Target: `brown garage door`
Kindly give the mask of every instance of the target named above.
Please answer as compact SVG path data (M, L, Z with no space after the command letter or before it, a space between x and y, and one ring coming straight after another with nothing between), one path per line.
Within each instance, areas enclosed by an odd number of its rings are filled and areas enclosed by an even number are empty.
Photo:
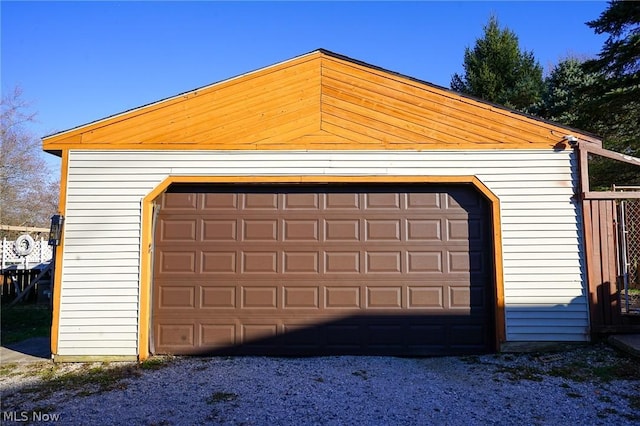
M472 186L386 185L364 186L342 185L304 186L260 185L248 186L231 185L173 186L159 199L160 208L155 231L153 303L153 347L155 353L198 354L202 353L287 355L302 354L371 354L424 355L485 352L493 350L493 301L490 240L491 236L487 202Z

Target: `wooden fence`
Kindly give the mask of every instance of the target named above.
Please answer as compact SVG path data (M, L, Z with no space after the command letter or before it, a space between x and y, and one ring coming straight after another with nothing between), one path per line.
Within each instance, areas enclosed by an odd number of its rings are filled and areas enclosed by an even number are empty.
M48 240L41 238L34 240L34 249L26 256L22 256L18 254L14 240L8 240L3 237L0 249L0 269L3 270L12 265L20 265L24 266L28 269L29 266L47 262L52 259L52 247L48 245Z
M629 187L630 191L620 191L625 187L616 187L611 191L591 191L589 184L589 156L598 156L640 167L640 158L614 152L592 144L581 142L571 145L578 150L579 166L579 175L581 192L585 250L592 333L640 332L640 316L622 312L620 294L622 274L619 265L620 261L617 207L621 200L640 200L640 191Z
M38 275L42 271L47 267L52 258L52 247L48 245L48 240L41 238L34 241L33 249L27 256L22 256L18 254L15 241L3 238L0 247L0 297L3 304L14 299L27 288ZM41 301L45 296L50 298L50 294L44 295L43 292L50 291L50 283L49 288L45 285L40 285L33 288L33 291L24 298L25 301Z
M618 289L616 226L616 219L615 200L595 200L583 200L584 227L590 302L590 310L592 331L599 332L611 330L621 323Z

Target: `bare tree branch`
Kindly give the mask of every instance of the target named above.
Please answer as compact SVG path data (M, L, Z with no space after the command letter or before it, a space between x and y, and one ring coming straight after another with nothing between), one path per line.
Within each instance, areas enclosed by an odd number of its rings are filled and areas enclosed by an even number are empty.
M36 113L29 111L30 104L23 99L23 91L18 87L2 97L1 103L0 126L0 224L26 226L48 226L50 216L56 213L59 188L59 179L54 177L43 156L41 148L41 140L28 130L28 125L35 121Z

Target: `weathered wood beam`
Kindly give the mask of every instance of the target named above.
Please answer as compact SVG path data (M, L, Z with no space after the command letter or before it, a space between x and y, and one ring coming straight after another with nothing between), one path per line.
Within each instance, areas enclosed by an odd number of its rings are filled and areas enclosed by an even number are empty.
M640 158L635 157L598 147L591 145L584 144L580 146L580 150L583 150L589 153L601 156L607 158L638 166L640 166Z
M590 191L589 183L588 162L588 153L586 148L582 145L578 145L579 161L580 186L580 190L585 193Z
M596 192L590 190L589 184L588 161L588 155L592 154L633 165L640 167L640 158L612 151L589 144L577 143L572 146L577 149L579 156L579 162L580 188L582 195L582 199L636 199L640 198L640 191L600 191Z
M49 228L35 227L22 226L2 225L0 223L0 230L5 231L12 231L33 232L47 232L47 234L50 230Z
M621 192L607 191L588 191L582 193L582 199L588 200L591 199L595 200L596 199L640 199L640 191L631 192L627 192L619 191Z

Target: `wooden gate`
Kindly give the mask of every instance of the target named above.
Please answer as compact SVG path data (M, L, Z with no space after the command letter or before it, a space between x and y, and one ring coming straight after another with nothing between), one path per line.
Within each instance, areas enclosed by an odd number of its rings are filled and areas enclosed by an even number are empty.
M593 332L599 332L606 331L614 326L621 324L621 318L617 285L618 273L617 269L616 222L615 201L610 199L583 200L583 207L585 238L585 244L589 290L591 324Z
M623 314L620 301L621 275L619 259L618 217L617 213L618 201L626 199L640 199L640 191L621 192L613 191L590 191L589 185L588 162L589 155L596 155L640 167L640 158L625 155L587 144L578 143L574 146L578 151L579 155L581 196L582 200L585 250L591 321L591 332L595 333L640 332L640 316L636 315Z

